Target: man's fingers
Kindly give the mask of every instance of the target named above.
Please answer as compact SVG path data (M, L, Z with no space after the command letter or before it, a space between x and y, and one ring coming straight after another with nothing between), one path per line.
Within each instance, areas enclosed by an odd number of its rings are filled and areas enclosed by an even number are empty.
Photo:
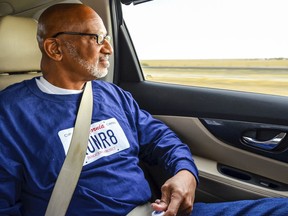
M166 210L168 206L168 203L167 205L166 201L158 199L156 200L155 201L155 202L151 204L152 208L156 211L166 211Z
M179 209L181 202L182 204L182 200L181 196L177 196L176 194L172 194L170 200L170 202L166 211L165 216L176 216Z

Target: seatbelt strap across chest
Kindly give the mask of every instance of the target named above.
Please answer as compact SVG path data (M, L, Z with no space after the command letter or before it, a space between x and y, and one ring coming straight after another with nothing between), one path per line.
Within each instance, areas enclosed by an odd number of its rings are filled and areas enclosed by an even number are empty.
M64 216L68 208L75 189L82 169L87 149L88 142L92 117L93 101L93 96L92 85L91 81L86 83L81 100L77 116L70 146L67 155L56 182L46 211L45 216Z

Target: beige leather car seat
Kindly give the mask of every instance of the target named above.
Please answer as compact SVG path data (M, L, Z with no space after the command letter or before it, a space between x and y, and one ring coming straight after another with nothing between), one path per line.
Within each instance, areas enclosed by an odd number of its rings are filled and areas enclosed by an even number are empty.
M39 76L40 69L40 65L41 53L38 47L37 40L36 41L37 22L35 19L24 17L8 16L0 17L0 91L6 87L11 84L21 81L25 79L29 79L35 76Z

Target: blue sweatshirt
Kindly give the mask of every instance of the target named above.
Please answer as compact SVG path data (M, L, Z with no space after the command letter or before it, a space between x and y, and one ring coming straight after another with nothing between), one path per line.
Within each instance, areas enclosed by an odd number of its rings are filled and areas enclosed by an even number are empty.
M138 164L140 158L151 164L158 164L170 174L172 175L183 169L189 170L197 177L198 173L189 150L166 125L155 119L145 111L141 110L131 95L113 84L101 81L93 81L93 111L88 146L85 159L79 181L66 215L95 215L108 216L125 215L135 207L148 201L151 196L151 191L142 171ZM82 94L60 95L44 94L38 87L34 78L8 87L0 93L0 215L24 215L35 216L44 215L56 180L59 173L69 147L80 100Z

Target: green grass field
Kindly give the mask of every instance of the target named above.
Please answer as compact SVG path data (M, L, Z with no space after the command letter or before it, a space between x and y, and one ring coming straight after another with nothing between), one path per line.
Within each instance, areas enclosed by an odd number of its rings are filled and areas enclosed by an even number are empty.
M141 61L146 80L169 83L174 83L184 85L208 87L214 88L236 90L250 92L288 96L288 59L252 59L247 60L157 60L149 60Z

